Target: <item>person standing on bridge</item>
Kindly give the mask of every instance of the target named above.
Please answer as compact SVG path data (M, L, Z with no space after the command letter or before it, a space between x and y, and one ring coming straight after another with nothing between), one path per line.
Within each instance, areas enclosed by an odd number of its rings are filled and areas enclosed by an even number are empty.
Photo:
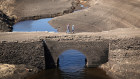
M72 33L74 33L74 25L72 25Z
M67 28L66 34L67 33L71 32L70 31L70 25L68 23Z

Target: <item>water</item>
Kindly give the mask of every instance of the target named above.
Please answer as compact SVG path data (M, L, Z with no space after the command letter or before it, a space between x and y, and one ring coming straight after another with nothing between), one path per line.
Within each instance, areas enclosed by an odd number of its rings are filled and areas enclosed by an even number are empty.
M90 8L88 6L80 4L80 7L84 9Z
M76 50L68 50L66 51L59 56L59 67L57 68L44 70L39 73L33 75L27 78L28 79L111 79L110 77L106 75L105 71L102 70L98 68L87 68L85 67L86 61L85 62L86 57L80 52Z
M60 55L59 60L59 69L62 71L61 74L64 78L69 79L74 79L75 77L79 78L83 76L85 76L81 74L85 74L82 72L84 71L86 62L85 61L86 57L84 56L85 55L76 50L69 50L67 51L66 51Z
M48 22L49 21L53 18L46 18L44 19L34 20L30 20L24 21L17 23L13 26L13 32L28 32L41 31L55 32L57 32L57 29L53 28Z
M85 9L90 8L88 6L80 4L79 7L81 9L77 9L73 12L77 12L82 10Z

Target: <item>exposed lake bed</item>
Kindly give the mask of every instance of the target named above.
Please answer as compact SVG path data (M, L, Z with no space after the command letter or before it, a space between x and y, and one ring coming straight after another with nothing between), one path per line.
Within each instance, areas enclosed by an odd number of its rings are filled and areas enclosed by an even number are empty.
M58 1L54 0L47 0L49 1L44 0L40 1L36 0L32 1L25 0L21 1L11 0L4 0L0 2L1 6L0 8L3 12L0 17L0 25L1 23L0 30L1 32L5 31L9 31L6 33L0 33L1 44L0 52L0 56L6 59L4 63L6 63L10 60L6 61L6 60L12 58L10 56L15 54L15 52L19 51L15 56L22 51L16 49L8 52L9 49L13 48L18 44L23 44L20 42L24 41L23 43L30 39L34 45L34 40L38 38L41 34L40 41L42 41L42 37L48 34L49 41L57 38L62 35L63 40L58 39L57 42L65 41L69 40L70 41L76 39L76 41L84 41L89 42L89 40L79 39L85 35L85 38L91 38L90 35L95 34L96 37L100 37L96 41L102 40L100 33L104 33L105 38L107 35L109 39L109 46L108 62L102 64L96 68L87 68L82 65L82 67L72 66L67 69L64 68L68 68L61 66L57 68L45 70L40 69L33 66L26 66L27 60L24 65L12 64L0 64L0 69L1 69L0 73L2 73L1 78L15 78L28 78L35 79L39 78L46 79L44 78L53 79L57 79L55 78L64 79L62 78L71 79L75 78L84 79L96 78L103 79L111 79L110 77L117 79L139 79L140 75L139 62L139 52L140 47L139 36L139 15L139 0L130 1L132 0L124 0L120 1L112 0L107 1L103 0L92 0L88 2L88 6L84 5L87 1L83 0L77 0L74 3L69 0L62 0ZM68 39L66 32L67 29L66 24L75 25L75 34L69 34ZM39 49L39 45L31 47L31 51L34 47L36 51ZM85 43L86 48L88 48L90 44ZM27 57L26 59L30 58L31 61L35 57ZM16 45L11 46L13 39L15 44ZM82 63L83 59L79 59L82 61L77 61L77 63ZM5 52L10 53L9 55L5 56ZM23 58L23 59L26 57L22 56L17 61ZM81 35L81 36L77 39L77 35ZM43 59L43 55L38 58ZM13 29L13 33L10 33L9 30L12 31ZM28 49L27 47L23 45L24 48ZM20 45L16 47L20 49ZM53 50L52 46L49 50ZM55 46L54 42L51 44ZM4 49L4 45L5 46L7 50ZM78 59L81 55L77 56ZM28 33L32 31L34 33ZM63 44L62 47L66 47ZM69 59L75 59L74 57ZM9 41L11 42L8 46ZM29 62L32 63L37 63L35 62ZM7 77L8 73L10 76ZM39 60L37 58L34 60ZM12 63L15 61L11 61ZM68 58L70 57L65 56ZM114 33L114 35L111 34Z

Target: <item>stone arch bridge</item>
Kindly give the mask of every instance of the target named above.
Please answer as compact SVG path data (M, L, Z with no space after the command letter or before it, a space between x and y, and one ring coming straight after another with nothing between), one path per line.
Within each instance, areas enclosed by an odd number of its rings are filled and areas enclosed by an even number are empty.
M64 51L69 49L73 49L81 51L87 58L87 66L90 67L96 67L108 61L108 55L109 45L108 40L101 37L101 36L92 35L88 34L87 36L85 32L85 35L79 33L77 34L56 33L47 33L43 32L33 33L18 33L14 32L16 33L1 33L0 36L1 37L0 40L0 63L17 64L22 64L31 65L39 68L42 69L55 67L57 65L57 61L60 54Z

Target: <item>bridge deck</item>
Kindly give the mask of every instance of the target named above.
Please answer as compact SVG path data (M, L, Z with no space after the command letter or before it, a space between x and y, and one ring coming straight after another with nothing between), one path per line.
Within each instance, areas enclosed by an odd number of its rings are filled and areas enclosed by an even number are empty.
M96 39L100 39L98 38L103 39L101 38L106 39L111 39L109 38L113 39L120 38L126 37L124 38L131 37L135 37L133 36L137 37L135 36L139 37L140 35L140 29L130 29L126 28L128 29L120 29L113 31L95 32L97 33L93 32L95 33L91 32L84 32L72 34L68 34L63 32L57 33L40 32L1 32L0 35L0 42L5 41L9 42L16 41L20 42L30 40L30 41L33 40L40 40L40 39L45 37L49 39L55 40L62 39L71 39L79 41L91 41Z

